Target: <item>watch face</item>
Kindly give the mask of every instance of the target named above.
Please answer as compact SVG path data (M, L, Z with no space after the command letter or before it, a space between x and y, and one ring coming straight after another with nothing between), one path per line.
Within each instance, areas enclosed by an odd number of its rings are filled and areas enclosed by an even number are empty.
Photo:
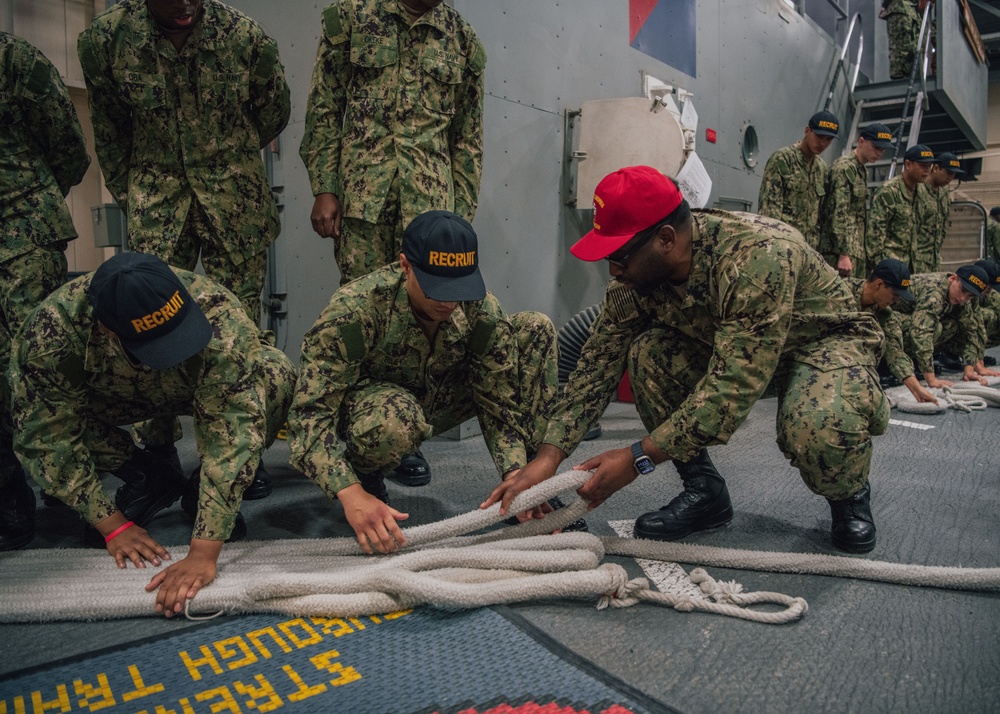
M655 466L652 461L648 456L644 456L635 460L634 461L634 465L638 473L642 475L650 473L655 470Z

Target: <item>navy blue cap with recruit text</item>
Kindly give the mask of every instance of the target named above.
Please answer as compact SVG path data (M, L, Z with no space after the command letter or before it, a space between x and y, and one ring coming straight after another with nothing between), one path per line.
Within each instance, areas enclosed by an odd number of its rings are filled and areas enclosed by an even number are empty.
M88 290L88 298L100 323L115 334L124 348L141 363L158 370L169 369L192 357L207 346L213 336L213 329L200 307L192 298L180 280L167 264L155 256L127 251L110 258L93 273Z
M444 302L462 302L483 300L486 295L486 288L479 268L477 235L470 223L452 212L441 210L432 210L424 213L413 219L403 232L402 251L414 270L420 288L429 299Z
M888 258L879 262L872 271L871 277L880 279L896 293L902 299L908 302L915 302L915 297L909 289L911 284L910 277L910 272L906 264L896 259Z
M932 164L937 162L933 151L923 144L917 144L907 149L904 155L904 160L927 164Z
M962 168L960 161L954 153L948 152L942 152L936 156L936 163L943 168L960 177L965 175L966 173Z
M877 148L886 149L893 148L893 135L886 125L879 123L874 123L864 127L860 132L859 136L874 144Z
M982 297L983 292L989 285L989 277L986 271L981 267L974 265L966 265L958 268L954 273L960 278L963 288L968 292L976 297Z
M831 112L824 110L815 114L809 119L808 126L815 133L822 136L837 137L839 128L839 119Z

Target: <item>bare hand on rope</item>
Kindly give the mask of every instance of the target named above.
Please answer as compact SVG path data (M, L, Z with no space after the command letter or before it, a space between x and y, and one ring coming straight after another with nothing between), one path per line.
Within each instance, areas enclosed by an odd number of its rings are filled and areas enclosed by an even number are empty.
M130 560L136 568L146 568L146 561L155 566L160 566L163 560L169 560L171 556L166 549L150 536L146 530L126 520L121 511L115 511L112 515L96 525L97 530L106 538L110 535L111 539L106 542L107 551L114 558L119 568L125 569Z
M553 476L560 463L566 458L566 454L556 446L549 444L542 444L535 458L515 474L505 479L488 497L479 507L484 510L497 502L501 502L500 515L506 515L513 500L521 493Z
M634 466L632 454L630 448L623 448L605 452L588 460L574 468L580 470L594 471L592 477L581 487L577 491L578 495L589 502L588 510L592 510L601 504L617 491L635 480L638 474Z
M192 539L188 555L185 558L156 574L145 589L148 593L158 589L155 607L156 612L162 612L168 619L183 612L186 601L194 598L201 589L209 584L215 579L217 571L217 561L223 545L223 540Z
M968 382L977 382L982 386L989 386L989 383L987 379L976 374L975 366L967 365L963 371L963 381Z
M393 552L406 545L406 539L396 522L408 519L408 514L400 512L365 491L359 482L337 492L337 498L341 501L346 518L354 530L359 545L367 555L377 551L383 554Z

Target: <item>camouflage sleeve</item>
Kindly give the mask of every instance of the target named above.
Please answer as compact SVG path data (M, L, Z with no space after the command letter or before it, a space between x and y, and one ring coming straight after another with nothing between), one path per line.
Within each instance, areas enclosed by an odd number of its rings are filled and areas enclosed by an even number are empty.
M969 302L961 312L959 319L960 332L959 337L961 343L963 363L968 366L972 366L984 358L986 349L985 329L982 316L982 311L978 302Z
M634 293L613 281L606 292L601 312L591 328L591 335L581 350L580 358L563 391L563 396L555 408L543 441L556 446L569 455L580 444L587 429L599 419L614 396L626 369L628 352L633 339L648 323L648 319L640 312Z
M471 356L470 366L475 378L472 387L473 398L488 449L501 476L514 468L521 468L527 463L523 427L530 419L521 413L518 397L520 390L517 357L519 351L513 328L495 297L489 293L475 318L468 345Z
M794 310L795 276L799 271L802 253L775 241L766 251L753 246L755 254L739 261L735 255L731 264L720 271L717 311L721 319L714 336L712 356L704 376L677 410L649 435L655 445L673 458L688 460L694 457L700 448L726 442L744 420L771 380L780 358Z
M90 163L82 128L67 90L55 67L39 52L35 52L34 62L27 79L26 90L25 122L44 154L46 163L51 169L64 196L68 193L70 188L80 183Z
M340 163L348 84L351 76L349 15L342 10L344 3L337 3L325 8L323 15L323 30L312 74L311 85L306 110L304 134L300 147L300 155L306 166L313 194L330 193L341 197Z
M265 35L251 73L250 90L250 100L252 111L252 119L259 136L262 148L272 141L287 125L290 114L290 92L279 56L277 43Z
M319 485L331 500L343 488L358 482L358 477L346 459L344 445L339 436L341 406L349 389L357 385L362 375L361 366L375 340L375 325L363 311L355 306L338 303L336 294L329 307L304 337L299 364L299 374L289 415L289 435L290 461L297 469Z
M263 358L256 328L236 302L213 323L224 326L224 333L205 350L193 402L193 415L201 468L199 505L192 538L223 541L230 536L241 505L243 492L252 482L263 451L266 431L266 390L260 368Z
M902 331L903 320L898 312L890 309L885 317L880 316L879 322L885 336L885 348L884 359L893 375L901 382L908 377L914 375L912 359L905 352Z
M449 138L454 194L455 213L472 222L478 202L483 156L483 112L486 53L481 42L473 35L471 55L468 59L461 89L456 95L456 110L449 124Z
M769 159L765 166L760 188L758 202L758 214L781 220L785 220L784 193L785 177L781 160L776 152Z
M10 367L15 450L27 474L47 493L54 496L74 509L92 526L118 510L104 490L92 456L84 440L86 421L79 416L88 412L84 381L84 346L58 340L54 343L34 337L16 343ZM25 336L44 325L45 312L36 312L36 319L25 324ZM44 344L44 350L38 351L31 349L36 344Z
M933 360L934 340L939 328L939 319L932 304L926 304L918 303L912 314L909 333L914 352L912 356L920 373L925 374L933 372Z
M871 208L869 212L866 236L866 250L868 264L873 266L886 257L883 255L889 214L889 209L885 191L880 189L873 198Z
M1000 223L995 222L992 218L986 218L992 225L988 224L987 229L988 249L992 248L992 256L986 255L995 260L1000 260Z
M855 255L853 235L856 218L851 212L853 185L847 170L839 164L830 168L826 213L831 244L830 248L831 252L837 255Z
M133 146L132 114L112 76L110 59L92 34L96 31L91 28L80 34L78 41L78 52L88 92L88 100L95 138L95 148L108 190L122 209L126 210L128 194L128 178Z

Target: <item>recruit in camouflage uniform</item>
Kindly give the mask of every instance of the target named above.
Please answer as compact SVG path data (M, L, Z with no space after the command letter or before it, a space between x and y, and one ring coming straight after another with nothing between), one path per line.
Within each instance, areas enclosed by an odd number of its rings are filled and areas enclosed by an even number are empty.
M1000 260L1000 212L995 219L992 214L986 219L987 257L996 260Z
M693 263L683 299L667 284L645 298L614 282L607 289L603 308L543 440L570 454L606 407L627 367L642 420L657 448L684 462L706 446L727 443L774 377L779 385L778 444L813 492L831 499L847 498L867 484L872 448L871 436L882 434L888 425L888 408L875 370L883 336L873 315L859 313L850 290L794 229L775 221L750 214L694 210Z
M236 296L205 277L179 269L173 269L211 324L214 335L206 348L174 368L159 370L133 365L116 339L100 328L87 293L93 274L77 278L54 292L20 329L12 361L15 446L27 472L44 490L78 511L89 524L97 524L118 509L102 488L99 474L116 470L129 460L135 448L130 434L118 426L162 415L187 414L194 417L201 469L200 495L192 538L221 541L229 537L237 519L244 489L251 483L263 450L273 441L286 416L294 388L295 370L284 354L262 342L259 329L248 318Z
M917 190L911 191L905 183L902 175L897 175L882 186L874 196L869 214L868 235L868 263L873 266L885 258L895 258L907 265L912 275L916 254L917 233L916 216Z
M64 196L82 179L90 163L82 130L70 97L56 69L38 50L19 38L0 31L0 136L0 313L0 471L0 508L17 508L14 501L22 501L25 515L34 496L29 496L12 449L8 387L6 375L12 336L31 310L66 280L67 264L64 252L67 242L77 237ZM0 549L16 546L31 533L26 531L20 536L0 530ZM15 495L4 489L13 476L18 482L10 486L20 491Z
M887 20L887 30L889 46L890 76L893 80L908 77L911 71L917 46L921 19L917 11L915 0L883 0L881 17Z
M760 215L771 217L792 225L803 234L810 246L816 248L819 244L819 229L820 211L826 191L827 175L827 165L821 156L814 156L811 162L806 161L798 143L777 150L766 163L759 193L758 208Z
M334 237L334 249L343 284L398 260L403 230L414 217L434 208L451 211L471 222L477 206L483 151L483 114L485 51L470 24L448 5L437 5L412 22L401 0L341 0L324 9L323 31L314 68L301 152L318 206L325 198L340 201L336 219L327 214L326 221L344 219L338 236L331 227L317 223L317 207L313 213L313 226L322 237Z
M558 389L554 327L541 313L523 312L507 316L496 298L488 292L483 301L461 302L430 344L410 309L403 273L398 265L384 267L338 290L304 340L300 362L300 376L289 418L291 463L318 484L330 498L362 477L394 467L404 455L411 453L425 440L478 415L488 449L500 476L525 465L527 451L537 447Z
M912 273L917 274L938 272L940 268L941 248L947 232L951 206L951 197L947 187L933 187L929 181L918 185L915 208L916 226L916 247L913 260Z
M868 193L867 180L867 171L854 152L835 160L829 169L828 185L824 208L824 223L820 232L819 250L831 265L836 268L839 257L845 255L850 257L852 269L851 274L855 279L867 277L865 241Z
M952 305L949 301L949 272L913 275L911 290L916 298L914 306L901 306L898 312L902 320L905 349L915 362L918 370L932 387L934 371L934 350L945 346L949 352L958 354L968 369L972 369L985 350L982 339L980 322L972 300L961 305Z
M986 349L1000 345L1000 281L997 281L983 298L982 302L978 307L980 322L980 334L979 343Z
M847 278L846 281L855 297L858 308L875 316L883 333L885 340L882 358L893 375L901 384L908 378L914 375L913 362L907 355L904 348L903 331L903 321L897 311L892 308L883 308L873 305L866 307L862 306L862 294L866 280L859 278Z
M98 157L109 191L126 214L130 249L155 255L175 266L193 270L200 257L207 275L237 295L255 324L260 318L260 297L266 270L267 248L279 233L279 216L259 151L278 135L289 119L290 98L276 44L251 18L215 0L204 0L204 10L179 52L157 27L144 0L124 0L97 17L79 37L78 50L87 86Z

